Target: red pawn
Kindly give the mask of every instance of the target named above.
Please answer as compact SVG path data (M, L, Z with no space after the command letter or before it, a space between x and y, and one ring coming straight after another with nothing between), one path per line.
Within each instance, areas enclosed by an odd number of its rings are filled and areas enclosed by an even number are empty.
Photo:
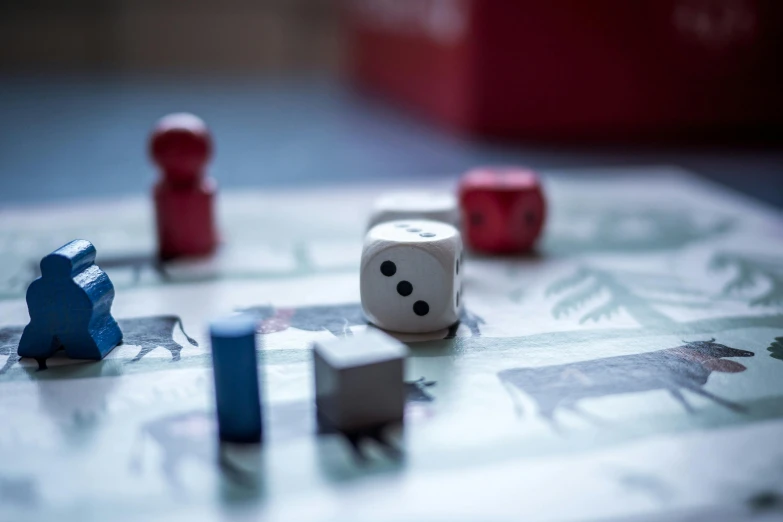
M205 175L205 166L212 154L212 140L205 123L195 115L184 113L166 115L155 126L150 141L150 154L163 175L154 188L154 194L160 259L165 260L181 257L205 256L214 252L218 242L214 216L214 198L217 186L214 180Z
M530 250L539 236L546 218L546 203L538 177L533 171L522 168L508 167L499 168L478 168L464 174L459 185L459 196L462 218L462 234L467 244L474 250L490 253L518 253Z

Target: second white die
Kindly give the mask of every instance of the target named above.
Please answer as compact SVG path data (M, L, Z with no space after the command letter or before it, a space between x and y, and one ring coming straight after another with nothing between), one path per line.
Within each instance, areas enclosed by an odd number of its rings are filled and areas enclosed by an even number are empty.
M456 199L450 192L425 192L409 191L390 193L381 196L375 200L367 228L368 230L374 226L381 223L396 220L430 220L443 222L459 228L459 211Z
M362 307L369 320L381 328L392 331L408 333L424 333L446 328L458 321L462 308L462 259L463 247L460 233L452 226L441 222L422 220L402 220L383 223L370 229L365 238L361 261L360 288Z

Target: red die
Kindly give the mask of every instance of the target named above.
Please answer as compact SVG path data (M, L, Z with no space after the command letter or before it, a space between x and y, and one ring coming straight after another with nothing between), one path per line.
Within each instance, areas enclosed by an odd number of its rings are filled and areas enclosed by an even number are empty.
M515 167L485 167L472 170L463 175L459 185L459 197L462 216L463 238L472 249L490 253L511 253L527 251L533 246L541 231L546 217L546 203L538 177L532 170Z

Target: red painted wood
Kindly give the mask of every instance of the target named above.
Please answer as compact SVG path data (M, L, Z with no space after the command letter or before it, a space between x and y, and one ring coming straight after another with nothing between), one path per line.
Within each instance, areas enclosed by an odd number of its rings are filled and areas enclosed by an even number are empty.
M459 186L459 199L462 216L462 230L463 238L470 248L476 251L491 253L515 253L528 251L533 247L541 232L546 219L546 202L537 174L531 170L513 167L484 167L471 170L462 176Z
M154 197L158 238L159 257L164 260L183 257L195 257L208 255L214 252L219 241L215 223L214 202L217 187L215 181L206 175L205 168L212 154L212 139L204 122L192 114L171 114L161 119L153 131L150 141L151 156L161 171L161 177L154 189Z

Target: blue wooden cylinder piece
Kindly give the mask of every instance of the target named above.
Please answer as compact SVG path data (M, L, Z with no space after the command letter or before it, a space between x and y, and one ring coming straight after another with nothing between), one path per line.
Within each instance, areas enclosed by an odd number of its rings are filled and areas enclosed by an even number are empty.
M210 328L214 379L220 439L227 442L256 443L262 441L262 425L260 391L258 375L255 339L256 322L253 317L246 315L238 315L219 319L212 322Z

